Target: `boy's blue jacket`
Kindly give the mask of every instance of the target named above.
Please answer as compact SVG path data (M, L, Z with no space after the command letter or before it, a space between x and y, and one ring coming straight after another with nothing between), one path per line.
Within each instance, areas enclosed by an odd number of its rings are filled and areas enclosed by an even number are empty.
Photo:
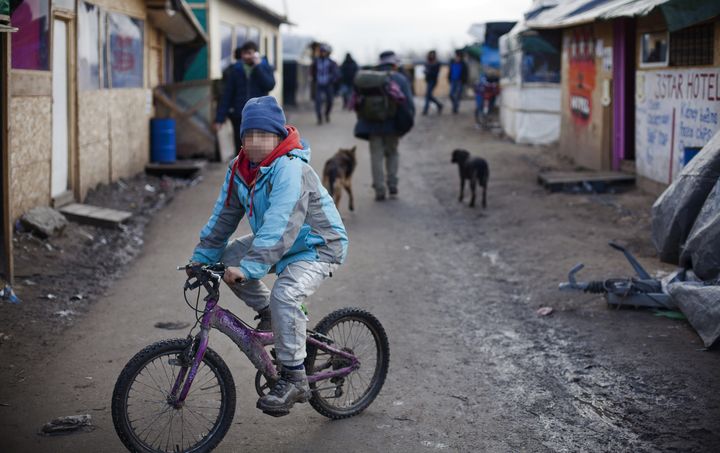
M341 264L346 257L348 244L347 233L333 201L321 183L318 176L309 164L311 152L309 146L303 142L303 149L294 149L287 154L274 160L269 166L260 168L254 190L250 189L239 175L232 170L235 159L231 163L210 219L200 233L200 242L196 247L190 261L204 263L214 263L220 260L228 241L246 212L252 213L247 217L254 236L251 248L241 262L240 268L248 279L259 279L266 275L273 265L278 275L289 264L298 260L317 261ZM227 194L230 179L234 178L231 193Z

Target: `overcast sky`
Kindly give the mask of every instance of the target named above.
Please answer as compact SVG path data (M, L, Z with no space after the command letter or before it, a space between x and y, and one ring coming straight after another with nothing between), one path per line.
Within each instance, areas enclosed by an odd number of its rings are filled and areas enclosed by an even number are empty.
M432 1L402 0L256 0L281 13L287 11L290 21L298 25L288 28L293 33L309 35L318 40L329 42L333 48L333 57L340 61L349 50L360 63L374 63L381 50L392 49L398 52L413 49L422 53L432 48L445 52L468 43L472 40L466 32L473 23L493 21L518 21L531 4L532 0L438 0Z

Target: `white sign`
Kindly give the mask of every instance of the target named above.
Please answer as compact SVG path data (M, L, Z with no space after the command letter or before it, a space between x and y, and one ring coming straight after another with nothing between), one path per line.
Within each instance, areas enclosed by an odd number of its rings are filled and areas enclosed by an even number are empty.
M662 183L669 184L682 170L686 148L696 148L704 146L719 129L720 103L720 67L706 69L681 69L650 71L638 71L636 105L636 166L638 174Z

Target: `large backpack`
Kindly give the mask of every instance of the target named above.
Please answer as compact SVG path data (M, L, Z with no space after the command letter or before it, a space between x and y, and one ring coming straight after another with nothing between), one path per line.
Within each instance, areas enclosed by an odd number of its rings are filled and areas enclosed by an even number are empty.
M355 109L359 118L372 122L382 122L395 117L397 112L398 106L397 102L389 95L388 90L391 81L390 72L370 70L359 70L354 79L354 87L357 98Z

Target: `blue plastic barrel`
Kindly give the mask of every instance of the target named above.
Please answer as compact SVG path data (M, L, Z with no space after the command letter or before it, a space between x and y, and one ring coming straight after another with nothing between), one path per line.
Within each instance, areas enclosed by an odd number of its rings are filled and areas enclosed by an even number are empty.
M164 119L156 118L151 120L151 161L159 163L174 163L176 160L176 123L174 119Z

